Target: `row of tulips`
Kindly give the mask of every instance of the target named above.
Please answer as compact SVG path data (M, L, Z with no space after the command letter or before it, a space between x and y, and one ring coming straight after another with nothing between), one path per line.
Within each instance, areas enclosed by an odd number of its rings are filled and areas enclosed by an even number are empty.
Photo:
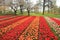
M13 29L18 25L19 25L25 21L29 18L31 17L26 17L28 18L25 18L14 23L8 26L4 27L0 29L0 36L1 36Z
M7 26L15 22L17 22L17 21L27 17L28 16L21 16L23 17L18 17L8 20L1 22L0 23L0 28L6 27Z
M58 40L57 36L55 36L53 32L51 30L44 17L41 16L40 19L40 25L39 23L40 27L40 38L39 36L40 40Z
M32 17L30 18L25 21L20 25L18 25L12 30L11 30L1 37L0 36L0 40L19 40L16 38L19 38L17 37L21 35L21 34L28 26L34 19L36 17Z
M6 18L8 16L0 16L0 20L2 18Z
M45 18L49 24L51 28L53 28L55 30L56 34L58 34L60 37L60 28L58 24L54 21L48 17L45 17Z
M1 36L13 29L18 25L20 25L25 21L30 18L32 17L28 17L23 19L22 19L8 26L4 27L0 29L0 36Z
M60 20L60 18L56 18L54 19Z
M7 18L12 16L0 16L0 20L1 19Z
M38 40L38 35L39 23L39 17L36 17L31 23L28 27L21 35L21 37L20 35L18 39L21 40Z
M60 25L60 20L54 18L50 18L53 20L59 25Z
M12 16L10 17L2 18L1 17L0 22L11 19L16 17L17 16Z
M11 16L13 17L3 18L5 19L0 19L0 22L3 22L9 20L20 17L18 16Z

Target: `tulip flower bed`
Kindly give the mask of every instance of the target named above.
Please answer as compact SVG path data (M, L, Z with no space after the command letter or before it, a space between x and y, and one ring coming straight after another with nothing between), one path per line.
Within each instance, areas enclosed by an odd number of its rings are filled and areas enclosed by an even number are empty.
M48 17L45 17L45 18L49 24L51 28L54 28L52 29L56 32L54 33L57 34L60 38L60 28L58 24L54 21Z
M5 33L10 31L11 30L15 28L13 27L17 27L15 26L19 25L31 17L26 17L28 18L25 18L14 23L6 27L1 28L0 31L0 36L4 35Z
M59 22L55 22L56 20L60 21L60 20L56 18L55 17L53 21L53 18L46 17L40 16L41 17L33 16L0 16L0 40L58 40L58 38L53 31L53 30L50 29L53 28L56 32L56 34L60 35L60 26L59 28L60 25L56 24ZM54 22L54 20L55 20L55 21Z
M20 17L18 16L15 17L13 16L11 17L0 19L0 22L3 22L9 20Z
M18 25L12 30L11 30L1 37L0 36L0 40L16 40L17 39L20 34L21 36L21 34L24 30L25 29L26 29L28 25L32 22L35 17L32 17L30 18L24 22L20 25Z
M60 25L60 20L54 18L50 18L53 20L59 25Z
M5 27L13 23L26 17L27 17L26 15L25 17L23 16L21 17L19 17L12 19L1 22L0 23L0 28Z
M21 40L38 40L38 35L39 23L39 18L37 16L33 21L28 27L21 35L21 37L20 35L18 39Z
M54 19L60 20L60 18L56 18Z
M2 18L6 18L8 16L0 16L0 20Z
M14 18L18 16L8 16L4 18L0 18L0 22L5 20L9 20L10 18Z
M43 18L45 17L40 17L40 40L58 40L58 39L50 29L50 28L47 23L45 19Z
M11 17L15 17L13 16L0 16L0 19L8 18Z

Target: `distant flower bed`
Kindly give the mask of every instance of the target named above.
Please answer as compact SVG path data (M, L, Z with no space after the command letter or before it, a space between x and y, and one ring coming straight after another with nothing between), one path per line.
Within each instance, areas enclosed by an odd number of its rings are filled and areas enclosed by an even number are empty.
M56 33L60 35L59 33L59 26L58 26L58 22L56 22L56 23L49 18L47 17L43 17L43 16L37 17L37 16L0 16L0 40L58 40L58 37L52 32L52 30L50 29L50 27L53 28L56 31ZM50 24L51 26L49 26ZM55 24L54 24L55 23ZM57 23L57 24L56 24ZM53 26L53 27L52 27Z

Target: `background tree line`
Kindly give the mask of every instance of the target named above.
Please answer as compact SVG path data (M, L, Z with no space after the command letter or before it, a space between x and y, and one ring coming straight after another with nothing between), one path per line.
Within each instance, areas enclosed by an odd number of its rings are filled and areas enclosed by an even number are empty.
M27 11L29 17L31 11L35 12L41 12L42 8L44 10L42 11L43 13L43 16L46 11L47 11L49 13L55 13L53 14L57 13L60 13L59 9L60 10L60 6L59 8L56 6L56 0L38 0L34 6L32 2L30 1L32 0L0 0L0 9L1 13L5 13L6 10L9 9L7 10L12 10L14 13L14 15L17 15L17 11L19 10L21 15L23 15L23 12L26 11ZM48 10L46 10L46 9L47 9ZM39 10L40 10L41 11L39 11Z

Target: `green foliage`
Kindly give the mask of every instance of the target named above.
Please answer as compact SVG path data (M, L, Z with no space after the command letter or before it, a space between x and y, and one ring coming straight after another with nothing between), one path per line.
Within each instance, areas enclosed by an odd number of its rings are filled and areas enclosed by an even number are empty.
M42 12L39 12L35 13L31 11L30 14L30 16L44 16L55 17L60 18L60 15L58 14L48 13L46 11L44 15L42 15ZM19 11L18 9L16 14L20 16L28 16L28 15L27 11L23 11L23 14L21 14L20 9ZM10 11L8 11L4 13L3 12L3 16L5 14L6 15L7 14L11 15L9 14L14 15L14 12L13 12L9 10ZM0 16L2 13L0 11Z
M0 14L2 14L2 11L0 11Z
M13 12L9 10L10 11L6 11L5 14L6 15L10 15L8 14L13 15L14 15L14 12Z
M31 13L32 16L43 16L55 17L60 18L60 15L58 14L54 14L46 13L43 15L41 14L43 13L36 13L38 14L34 13Z
M58 9L58 13L60 14L60 6Z

